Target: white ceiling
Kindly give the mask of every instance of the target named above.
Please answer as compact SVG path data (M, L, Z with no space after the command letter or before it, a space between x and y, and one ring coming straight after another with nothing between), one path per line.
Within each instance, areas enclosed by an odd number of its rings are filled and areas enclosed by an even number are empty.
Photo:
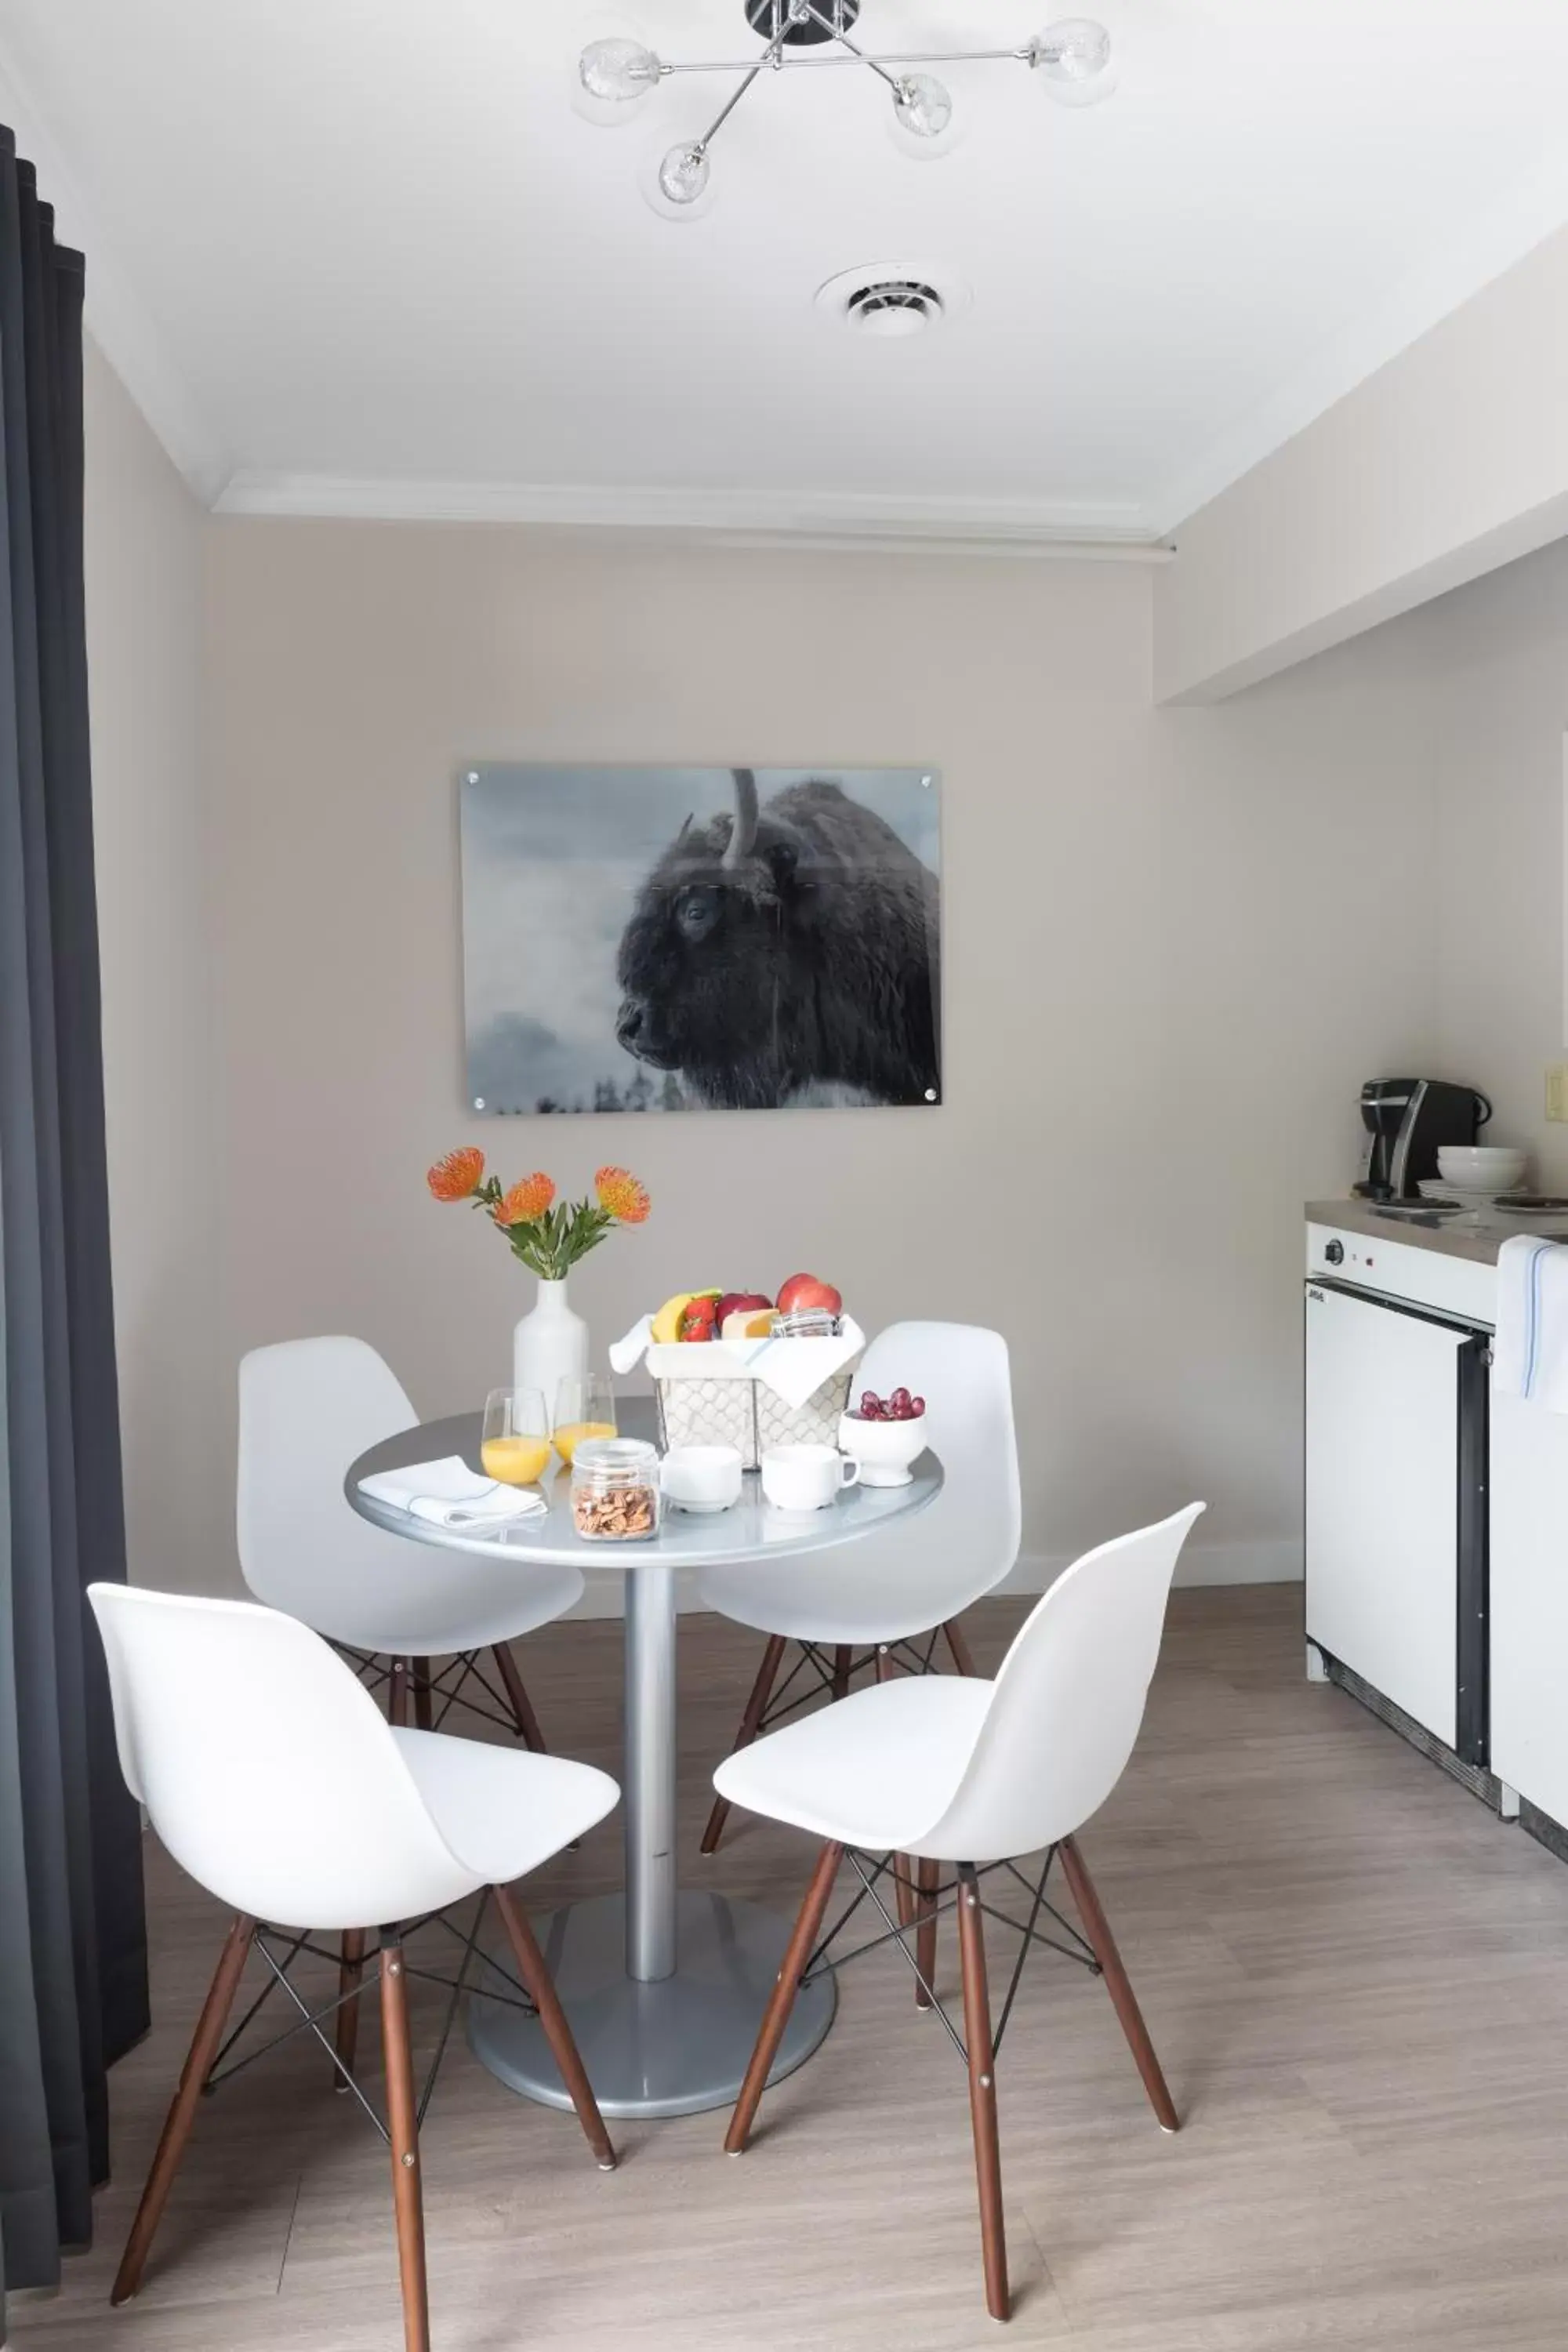
M910 163L885 131L886 95L853 68L767 79L713 148L718 202L700 221L661 221L638 193L649 157L700 123L714 84L666 84L624 131L596 131L572 106L575 53L603 16L585 0L7 0L0 25L0 103L58 200L63 230L87 242L96 331L193 480L229 507L1039 536L1142 537L1163 531L1568 216L1568 10L1560 0L1099 0L1117 43L1121 86L1109 104L1078 112L1049 106L1021 67L971 65L946 72L969 136L942 163ZM917 341L860 343L813 308L821 281L860 262L890 259L957 275L973 292L965 314ZM1049 0L865 0L859 34L873 47L1012 46L1050 18ZM651 44L672 58L747 52L740 0L630 0Z

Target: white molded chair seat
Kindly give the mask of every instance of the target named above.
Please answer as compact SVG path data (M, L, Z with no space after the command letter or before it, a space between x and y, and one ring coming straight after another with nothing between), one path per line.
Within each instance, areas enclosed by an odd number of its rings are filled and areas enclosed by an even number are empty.
M508 1884L531 1872L581 1838L613 1809L620 1795L616 1782L597 1769L560 1758L405 1727L389 1727L397 1750L440 1837L481 1886Z
M558 1853L613 1810L620 1791L608 1774L563 1759L394 1727L328 1642L293 1616L254 1605L96 1585L88 1591L106 1649L121 1769L174 1861L236 1912L111 2293L116 2304L133 2294L202 2095L220 2053L248 1951L278 1927L343 1931L339 2000L308 2022L336 2012L335 2069L350 2080L367 1933L376 1933L394 2183L408 2352L428 2352L417 2125L401 1927L484 1890L503 1921L521 1987L531 2000L590 2145L604 2168L616 2158L547 1967L510 1883Z
M543 1744L507 1643L564 1614L585 1591L583 1575L574 1567L442 1550L388 1533L358 1516L343 1493L345 1472L370 1447L415 1425L418 1417L394 1373L374 1349L353 1337L328 1337L283 1342L252 1350L240 1362L237 1530L242 1572L254 1597L348 1648L395 1661L465 1660L493 1650L508 1707L531 1748ZM427 1678L416 1669L414 1695L423 1720L428 1717ZM402 1699L401 1673L393 1682L396 1713Z
M1016 1560L1021 1531L1021 1507L1007 1347L1001 1334L977 1327L927 1320L892 1325L871 1342L855 1379L855 1394L902 1385L926 1399L926 1439L943 1466L943 1488L925 1509L820 1561L761 1562L704 1570L698 1580L703 1605L763 1633L813 1644L875 1644L907 1640L947 1622L1001 1580Z
M919 1854L923 1832L944 1815L963 1779L993 1699L994 1685L977 1677L904 1676L863 1690L823 1710L799 1719L729 1757L714 1774L714 1786L728 1801L763 1816L868 1852Z
M1044 1852L1037 1903L1057 1857L1083 1921L1082 1956L1104 1976L1159 2121L1174 2131L1178 2117L1074 1834L1114 1790L1137 1738L1158 1654L1170 1586L1184 1540L1204 1506L1194 1504L1167 1520L1103 1545L1077 1562L1044 1595L1016 1638L994 1681L921 1676L881 1683L733 1753L714 1774L721 1798L806 1832L823 1843L730 2126L726 2149L742 2153L802 1977L811 1964L840 1864L847 1853L867 1887L866 1859L891 1867L900 1895L898 1929L916 1935L917 2000L932 2005L941 1864L952 1865L963 1970L965 2049L974 2133L988 2308L995 2318L1009 2316L991 2020L979 1874ZM918 1885L910 1889L908 1858L917 1863Z

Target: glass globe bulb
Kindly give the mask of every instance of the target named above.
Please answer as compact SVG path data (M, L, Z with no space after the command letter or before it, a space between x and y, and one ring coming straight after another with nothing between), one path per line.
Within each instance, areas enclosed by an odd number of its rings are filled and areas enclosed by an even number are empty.
M583 51L578 69L582 85L592 99L609 103L629 104L647 94L660 79L660 61L656 54L631 38L609 37L595 41Z
M1110 94L1115 85L1110 34L1103 26L1088 19L1066 19L1047 27L1027 45L1030 67L1037 71L1047 95L1066 105L1089 105Z
M938 79L926 74L904 76L893 89L894 111L902 129L920 138L938 138L947 127L952 117L952 103L949 91Z
M679 206L694 204L708 187L710 168L708 155L701 147L689 144L671 149L663 159L658 176L659 188L668 202Z

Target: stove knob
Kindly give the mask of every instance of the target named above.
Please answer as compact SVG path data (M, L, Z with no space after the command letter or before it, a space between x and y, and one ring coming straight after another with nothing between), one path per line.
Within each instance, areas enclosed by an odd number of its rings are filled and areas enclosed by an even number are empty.
M1342 1243L1337 1239L1331 1239L1326 1244L1324 1253L1327 1263L1336 1266L1342 1263L1344 1256L1344 1247Z

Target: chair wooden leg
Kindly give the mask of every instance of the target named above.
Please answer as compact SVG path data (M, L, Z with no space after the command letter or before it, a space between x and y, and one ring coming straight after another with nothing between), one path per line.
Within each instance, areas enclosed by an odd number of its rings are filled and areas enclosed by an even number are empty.
M958 1918L971 2108L980 2208L986 2300L990 2316L1005 2322L1010 2315L992 2032L982 1915L976 1877L972 1864L959 1868Z
M957 1672L963 1676L975 1677L976 1670L967 1640L957 1621L947 1621L942 1628Z
M916 2006L929 2011L932 2002L926 1988L934 1984L938 1921L936 1895L940 1873L935 1860L922 1856L918 1860L916 1909L917 1917L916 1957L920 1973L916 1985Z
M830 1842L823 1846L784 1957L723 2145L728 2155L739 2155L745 2149L760 2100L788 2022L801 1979L812 1955L844 1853L843 1844Z
M141 2284L146 2259L188 2139L204 2084L218 2051L249 1949L256 1922L242 1914L232 1924L207 1993L110 2293L111 2305L120 2305L135 2294Z
M1100 1966L1110 1995L1161 2128L1174 2134L1181 2124L1155 2052L1095 1889L1074 1839L1068 1838L1058 1847L1063 1872L1081 1917L1088 1940Z
M775 1635L769 1638L731 1753L749 1747L755 1739L786 1648L784 1637ZM700 1853L710 1855L717 1849L731 1809L728 1801L719 1796L714 1802L701 1841Z
M528 1749L536 1753L547 1752L545 1740L521 1677L508 1643L493 1644L493 1654L520 1735Z
M363 1929L346 1929L342 1934L339 1980L340 1997L353 1990L355 1998L342 2000L335 2018L334 2048L342 2071L334 2067L333 2086L340 2093L348 2089L345 2074L353 2075L355 2062L360 2007L359 1990L363 1983L365 1935Z
M907 1858L895 1853L891 1861L896 1899L897 1916L900 1927L906 1929L914 1924L916 1907ZM889 1647L880 1643L877 1650L875 1663L875 1679L879 1684L894 1679L897 1671Z
M388 1723L401 1727L406 1725L408 1709L408 1661L395 1655L391 1660L387 1706Z
M602 2170L615 2169L617 2159L554 1983L526 1916L510 1887L497 1886L493 1891L521 1980L535 2005L545 2036L586 2137Z
M411 1678L416 1727L427 1731L432 1728L433 1717L431 1679L428 1661L425 1659L411 1660Z
M831 1690L833 1698L836 1702L848 1695L852 1663L852 1648L848 1645L841 1644L835 1647Z
M417 2107L409 2028L406 1983L399 1930L384 1937L381 1952L381 2008L386 2084L387 2116L406 2352L430 2352L426 2251L419 2160Z

